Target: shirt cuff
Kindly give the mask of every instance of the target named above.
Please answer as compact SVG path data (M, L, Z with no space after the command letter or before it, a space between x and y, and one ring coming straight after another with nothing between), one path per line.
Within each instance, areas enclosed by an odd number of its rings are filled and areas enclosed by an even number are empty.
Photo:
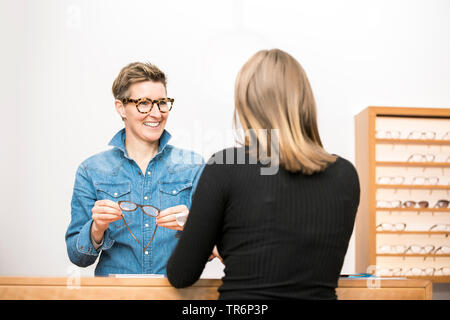
M104 236L102 239L100 243L97 243L93 237L92 235L92 231L90 234L91 234L91 242L95 250L97 250L103 245L104 241Z
M76 246L78 251L83 254L92 255L97 256L101 250L106 250L112 247L115 241L109 237L109 228L105 231L102 243L98 247L94 245L95 241L93 241L90 230L91 230L91 225L94 220L89 220L82 228L79 234L78 240Z

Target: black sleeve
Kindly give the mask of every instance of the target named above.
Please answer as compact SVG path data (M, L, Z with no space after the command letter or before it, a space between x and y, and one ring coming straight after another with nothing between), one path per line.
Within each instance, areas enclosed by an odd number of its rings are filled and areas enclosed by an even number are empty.
M360 200L360 192L361 194L360 186L359 177L356 169L352 163L348 161L349 167L348 165L349 169L348 179L351 187L350 188L352 196L353 195L352 200L353 198L353 207L355 211L355 215L359 206Z
M181 237L174 251L168 261L166 270L169 282L176 288L180 288L190 286L198 280L212 251L220 236L223 222L223 214L225 209L227 198L227 186L229 177L226 171L228 165L214 163L215 156L213 156L205 166L193 197L190 212Z

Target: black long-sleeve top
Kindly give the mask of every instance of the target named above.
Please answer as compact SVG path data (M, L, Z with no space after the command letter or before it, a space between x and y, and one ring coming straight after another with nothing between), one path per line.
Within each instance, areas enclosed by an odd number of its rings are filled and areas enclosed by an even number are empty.
M225 264L223 282L219 289L221 299L336 299L335 290L353 228L360 195L360 188L357 172L350 162L340 157L323 171L312 175L288 172L280 166L279 171L274 175L261 175L262 164L249 164L248 158L245 164L218 164L217 158L226 160L226 154L237 153L237 147L216 153L206 164L193 198L189 216L182 235L166 266L169 283L178 288L189 286L198 280L215 244Z

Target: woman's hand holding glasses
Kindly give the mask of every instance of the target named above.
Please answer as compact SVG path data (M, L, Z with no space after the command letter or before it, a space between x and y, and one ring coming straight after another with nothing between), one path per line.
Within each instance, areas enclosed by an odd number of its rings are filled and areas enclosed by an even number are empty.
M174 230L183 231L185 223L189 214L188 208L184 205L176 205L178 206L170 207L161 211L159 215L156 220L156 224L159 226Z
M122 218L122 211L117 202L105 199L96 201L92 210L92 216L93 222L91 228L91 233L94 240L98 243L102 241L104 233L109 226L109 224Z

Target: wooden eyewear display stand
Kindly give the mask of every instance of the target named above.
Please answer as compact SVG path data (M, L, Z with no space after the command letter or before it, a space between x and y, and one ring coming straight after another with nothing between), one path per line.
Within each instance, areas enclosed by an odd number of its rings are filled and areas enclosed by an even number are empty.
M221 283L220 279L200 279L191 287L180 289L173 288L166 278L123 278L101 277L83 277L75 281L71 278L33 277L0 277L0 300L214 300L218 298L219 294L217 290ZM432 282L427 280L407 279L383 279L378 282L374 280L341 278L338 283L337 294L339 300L432 300Z
M450 230L433 229L435 225L450 226L450 207L448 203L450 196L450 108L371 107L365 109L355 116L355 163L361 184L361 198L355 225L355 272L362 273L375 271L380 276L406 277L442 283L450 283L450 252ZM384 229L384 225L403 224L405 228ZM404 247L417 250L394 249ZM408 203L417 203L411 207ZM446 205L438 204L447 201Z

